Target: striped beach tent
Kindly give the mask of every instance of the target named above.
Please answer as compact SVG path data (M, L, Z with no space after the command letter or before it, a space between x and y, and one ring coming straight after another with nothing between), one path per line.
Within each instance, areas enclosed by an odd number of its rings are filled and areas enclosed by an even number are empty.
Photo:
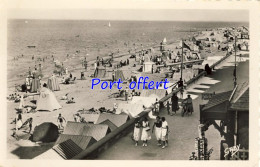
M38 79L32 79L31 85L31 89L30 92L32 93L37 92L38 89L40 89L40 80Z
M94 73L94 78L105 78L106 74L106 70L105 67L99 66L101 67L97 67Z
M118 81L120 78L123 82L125 79L125 78L122 70L118 70L116 71L115 72L115 81Z
M49 78L47 84L47 86L50 90L55 91L59 91L60 89L59 83L57 78L54 76L53 76Z

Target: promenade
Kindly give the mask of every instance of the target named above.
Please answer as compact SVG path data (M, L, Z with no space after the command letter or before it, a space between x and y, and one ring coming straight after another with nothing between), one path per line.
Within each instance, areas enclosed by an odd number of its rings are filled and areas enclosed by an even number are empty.
M183 97L186 98L187 93L190 93L193 100L194 114L191 116L182 117L179 110L175 116L169 116L165 108L160 111L160 116L165 116L170 129L169 140L169 145L164 149L158 146L154 134L152 134L152 139L148 143L148 147L142 147L141 140L139 145L135 148L134 143L131 139L131 133L120 139L108 149L99 155L96 159L105 160L188 160L190 155L195 149L195 138L198 137L199 113L199 104L202 104L201 94L207 92L214 92L218 93L234 89L233 88L233 78L234 58L234 54L217 66L212 75L204 77L188 87L185 91ZM218 131L212 126L210 126L205 135L208 140L208 147L209 149L213 147L213 152L210 158L212 160L220 160L220 145L221 137ZM238 63L237 70L238 84L249 80L248 74L249 72L249 63L248 58L244 58ZM151 127L154 120L150 120Z

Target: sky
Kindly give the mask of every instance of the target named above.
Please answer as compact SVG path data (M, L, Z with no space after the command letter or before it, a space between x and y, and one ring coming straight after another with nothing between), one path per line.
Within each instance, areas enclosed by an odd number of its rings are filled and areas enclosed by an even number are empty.
M86 20L132 20L167 21L212 21L235 22L249 22L249 10L221 10L189 9L180 10L178 9L131 9L91 9L93 8L85 9L41 9L43 8L35 9L30 8L26 9L8 9L7 16L10 19L53 19Z

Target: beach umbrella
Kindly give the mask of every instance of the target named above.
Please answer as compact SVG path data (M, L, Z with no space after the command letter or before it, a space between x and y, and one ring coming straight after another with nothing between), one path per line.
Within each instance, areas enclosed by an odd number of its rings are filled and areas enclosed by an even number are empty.
M47 122L40 124L41 125L35 127L32 138L32 141L35 142L41 141L42 142L53 142L57 140L59 133L58 128L55 124L48 122Z

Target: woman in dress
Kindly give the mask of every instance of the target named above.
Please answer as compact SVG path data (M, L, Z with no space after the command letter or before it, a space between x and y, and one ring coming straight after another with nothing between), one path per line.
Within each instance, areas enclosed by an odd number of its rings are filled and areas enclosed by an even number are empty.
M179 100L175 92L171 98L172 105L172 109L171 116L174 114L176 114L176 110L177 112L179 108L178 104L178 100Z
M18 112L16 118L16 130L18 130L22 127L23 123L22 118L22 113L20 112Z
M150 140L149 130L150 130L148 119L145 117L142 123L143 130L142 131L141 139L143 142L143 146L147 146L147 141Z
M23 124L22 117L22 113L18 111L15 119L15 124L16 122L15 126L15 130L13 132L12 136L16 138L18 141L18 138L17 133L19 129L20 131L20 127L21 128Z
M137 121L135 124L133 138L135 142L135 146L139 145L138 144L138 142L140 139L141 125L140 121Z
M162 136L161 139L163 143L162 149L163 148L164 149L168 144L168 135L169 131L168 124L165 118L166 117L162 117L162 125L161 130L162 128L161 132Z
M152 134L153 133L155 127L155 135L158 142L157 146L158 144L160 147L161 143L161 132L162 122L160 117L158 115L156 118L156 122L155 120L152 130Z

